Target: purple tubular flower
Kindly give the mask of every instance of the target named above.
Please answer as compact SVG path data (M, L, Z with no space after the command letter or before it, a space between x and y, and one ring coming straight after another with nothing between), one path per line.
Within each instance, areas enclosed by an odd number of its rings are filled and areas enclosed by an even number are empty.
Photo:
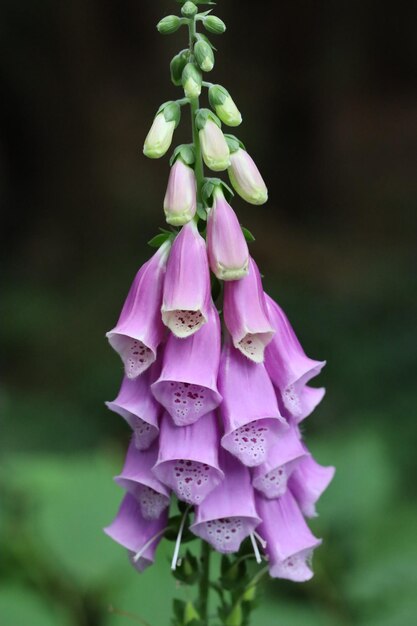
M157 459L158 453L158 448L156 443L146 451L138 451L132 438L127 454L124 466L121 474L115 477L115 482L135 497L140 506L142 517L146 520L158 519L161 514L169 505L170 497L170 493L166 486L159 481L151 471Z
M167 222L175 226L183 225L188 222L194 217L196 210L196 182L193 169L184 163L179 156L173 165L170 171L169 179L164 202L164 210Z
M211 544L214 549L223 553L237 552L242 541L253 532L260 522L255 506L254 496L250 481L249 470L225 451L222 456L222 467L226 477L205 499L202 504L197 507L195 521L190 529L194 534Z
M167 525L168 517L167 512L161 514L159 518L151 520L145 520L142 515L140 504L129 492L123 499L116 517L108 527L104 528L104 532L115 541L127 549L133 565L141 572L154 562L155 552L160 539Z
M179 338L185 338L198 331L206 321L211 298L210 280L205 241L199 233L195 222L193 220L184 225L174 242L168 261L163 293L162 316L163 323Z
M140 450L144 450L148 448L158 435L159 431L158 423L161 410L152 393L150 387L152 380L154 380L155 365L147 371L141 376L133 380L124 377L118 396L113 402L105 402L108 408L123 417L132 429L134 433L136 447Z
M165 332L160 313L163 286L167 259L170 247L170 242L166 241L151 258L148 262L141 267L134 280L122 309L117 325L106 334L110 344L119 354L124 364L125 373L128 378L135 378L143 372L155 361L157 348L164 336Z
M306 517L314 517L317 515L315 505L322 494L326 489L333 478L335 472L335 468L330 466L326 467L320 465L309 455L303 458L295 469L289 481L289 488L296 499L301 510Z
M256 498L256 505L263 522L258 529L260 536L267 542L266 551L269 558L270 567L269 572L272 577L288 579L297 582L303 582L312 578L313 574L309 562L313 550L321 544L321 540L314 537L307 525L291 492L289 490L280 498L269 500L260 496Z
M223 471L219 468L218 457L219 437L217 420L214 413L207 413L194 424L182 427L175 426L169 414L165 414L162 420L158 459L153 471L160 481L171 487L180 500L193 504L200 504L207 496L224 478Z
M307 357L296 336L286 316L282 310L270 297L266 295L267 310L272 324L276 332L265 353L265 365L273 383L279 390L285 407L297 423L309 414L320 401L324 394L324 389L317 389L307 388L306 384L309 380L318 375L325 364L325 361L316 361Z
M220 413L223 421L225 433L221 441L222 446L235 456L245 465L252 467L265 462L270 448L279 436L288 429L288 425L280 414L274 390L263 364L256 364L246 358L231 345L230 339L226 338L220 363L218 385L224 400L220 406Z
M240 225L235 213L232 208L225 199L221 189L218 187L215 192L214 202L208 216L207 227L207 245L209 261L211 269L218 278L226 281L240 279L248 273L249 253L247 244Z
M274 444L270 450L266 460L263 464L254 468L252 475L252 485L268 499L276 498L282 496L285 492L287 488L287 481L298 464L307 453L300 440L294 428L290 427Z
M184 339L179 339L171 334L168 339L164 352L163 365L161 374L157 381L152 385L152 391L155 397L171 415L175 423L180 427L194 423L203 415L216 408L220 403L222 398L217 389L217 377L220 355L220 323L218 313L212 303L206 312L207 322L199 331L191 336Z
M226 282L224 286L224 317L227 328L232 336L234 345L249 359L257 363L262 363L264 359L264 349L272 339L275 331L267 316L266 304L259 271L254 260L249 258L249 274L238 281Z

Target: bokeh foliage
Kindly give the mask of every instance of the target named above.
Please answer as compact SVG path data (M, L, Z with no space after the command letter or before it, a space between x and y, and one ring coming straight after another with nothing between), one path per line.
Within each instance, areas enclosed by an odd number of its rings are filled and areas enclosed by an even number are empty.
M168 61L180 46L174 37L161 41L153 25L170 10L171 2L73 0L68 3L5 0L0 4L1 84L0 186L4 214L0 252L2 262L0 424L0 620L1 626L122 626L141 616L152 626L168 625L173 595L187 599L187 590L177 590L168 570L172 544L161 544L156 565L140 577L130 568L124 553L104 536L100 529L112 519L122 494L110 479L119 469L129 435L124 423L105 409L102 402L116 395L122 366L103 340L105 331L112 326L135 270L152 251L145 244L163 223L161 206L167 177L167 164L151 163L137 155L156 107L170 95ZM253 626L410 626L417 621L415 520L417 511L416 466L417 287L415 277L417 102L415 90L415 23L406 2L392 19L392 5L370 2L313 3L299 0L289 3L264 3L255 21L252 1L239 2L239 19L232 17L237 3L221 1L218 12L229 25L228 36L222 39L216 78L226 83L245 116L239 133L259 165L270 188L270 202L263 208L250 209L237 200L232 204L257 240L249 245L262 270L268 290L286 310L309 355L329 360L321 381L329 390L320 408L305 424L307 438L319 462L337 465L337 476L319 506L320 517L313 521L314 532L325 539L315 558L316 577L304 586L271 580L260 599ZM186 132L179 129L178 141L188 140Z

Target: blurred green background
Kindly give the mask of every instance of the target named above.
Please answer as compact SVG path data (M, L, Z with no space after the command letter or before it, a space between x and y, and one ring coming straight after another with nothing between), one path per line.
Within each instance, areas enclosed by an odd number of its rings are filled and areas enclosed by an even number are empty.
M141 616L152 626L168 626L172 596L185 597L170 578L168 560L173 544L161 544L157 564L140 577L129 567L124 552L100 531L113 517L122 494L111 480L120 467L129 435L126 425L102 405L117 393L122 367L103 336L114 323L135 271L151 252L146 243L163 223L162 203L168 171L167 159L151 163L141 155L141 146L157 106L177 93L169 81L168 63L173 54L185 45L185 30L163 39L153 27L160 17L178 8L172 1L101 0L2 0L0 7L0 64L1 82L0 191L3 210L1 236L0 531L0 626L127 626ZM304 586L275 580L267 584L253 626L411 626L417 623L416 459L417 351L416 217L417 75L414 3L355 0L253 3L220 0L217 13L228 25L228 33L217 40L219 51L213 80L225 84L244 113L244 123L237 131L260 167L271 192L266 207L248 207L237 198L234 204L242 222L257 236L252 248L269 290L287 312L309 356L329 360L320 382L328 388L324 402L304 425L307 440L318 461L337 466L336 478L319 505L320 516L311 526L325 542L315 555L315 578ZM187 140L189 129L186 118L175 139Z

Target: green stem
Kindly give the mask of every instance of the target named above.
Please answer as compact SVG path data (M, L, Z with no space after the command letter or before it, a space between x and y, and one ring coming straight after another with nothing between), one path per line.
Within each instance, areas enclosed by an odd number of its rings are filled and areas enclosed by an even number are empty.
M202 202L202 197L201 193L204 179L204 170L199 134L196 125L196 114L199 108L199 98L194 98L190 100L191 118L193 143L195 150L195 172L197 187L197 202L201 204ZM194 17L189 23L189 47L191 55L192 59L196 34L196 22ZM196 217L198 221L198 216L196 216Z
M209 544L202 540L201 549L201 567L202 571L199 586L199 604L200 616L203 623L206 626L208 625L208 599L210 583L210 559L211 553Z

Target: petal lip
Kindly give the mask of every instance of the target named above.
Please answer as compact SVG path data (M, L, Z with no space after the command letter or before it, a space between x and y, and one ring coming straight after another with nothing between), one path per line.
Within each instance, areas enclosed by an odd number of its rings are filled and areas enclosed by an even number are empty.
M106 406L111 410L125 419L135 434L136 446L139 449L147 449L158 435L159 431L159 420L161 412L161 408L156 401L151 391L150 387L151 383L159 373L159 364L155 363L152 367L139 377L134 380L124 377L120 390L115 400L110 402L106 402Z
M261 520L256 509L253 491L250 482L249 470L226 451L221 452L221 466L224 472L225 478L205 499L196 509L195 520L189 529L196 535L207 541L217 550L224 553L234 552L238 550L242 541L258 526ZM216 541L216 535L221 535L221 541Z

